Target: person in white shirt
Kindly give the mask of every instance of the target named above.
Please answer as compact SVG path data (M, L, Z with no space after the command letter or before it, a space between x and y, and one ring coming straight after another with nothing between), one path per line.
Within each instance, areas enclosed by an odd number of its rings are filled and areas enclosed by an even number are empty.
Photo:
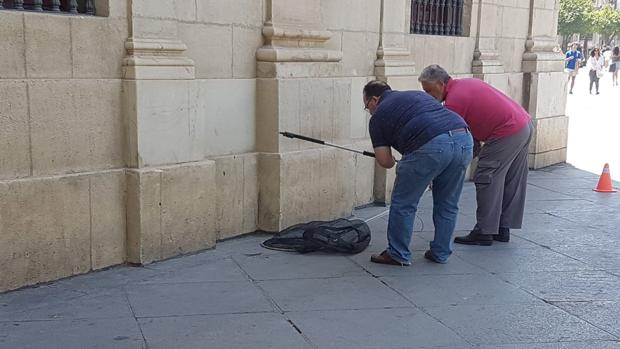
M596 87L596 94L599 95L599 80L603 73L603 70L605 65L605 61L603 57L602 57L598 48L594 48L590 53L590 57L587 62L587 67L589 71L590 83L590 94L592 94L592 88L594 84Z

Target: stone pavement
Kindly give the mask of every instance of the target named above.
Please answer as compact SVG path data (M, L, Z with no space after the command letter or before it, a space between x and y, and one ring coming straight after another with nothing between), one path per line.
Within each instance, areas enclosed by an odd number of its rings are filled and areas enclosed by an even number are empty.
M380 216L370 221L373 235L371 246L361 254L353 256L314 254L302 255L262 249L258 244L268 236L254 235L219 243L216 249L141 267L119 267L0 295L0 348L377 348L430 348L593 349L620 348L620 255L619 251L620 194L601 194L592 191L598 176L563 165L531 172L525 223L522 230L514 231L510 243L497 243L489 247L455 246L455 252L446 265L433 264L421 258L432 236L431 203L430 192L421 201L413 243L415 259L410 268L370 264L369 255L385 248L386 216ZM475 197L474 186L468 182L463 193L456 234L463 234L474 225ZM354 212L358 217L371 218L383 213L386 208L370 207Z

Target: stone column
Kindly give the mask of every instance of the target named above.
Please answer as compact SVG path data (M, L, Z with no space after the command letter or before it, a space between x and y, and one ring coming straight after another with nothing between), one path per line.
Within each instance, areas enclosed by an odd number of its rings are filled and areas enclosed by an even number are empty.
M563 61L564 57L557 44L557 26L560 1L530 0L530 18L527 42L523 56L524 87L524 105L532 117L535 128L535 132L529 149L529 167L535 169L566 161L566 155L568 124L568 118L565 114L566 100L566 77L563 71Z
M475 42L474 55L472 63L472 73L474 77L494 83L492 74L500 74L504 72L504 69L500 59L496 44L496 39L498 31L498 9L497 0L480 0L477 9L477 18Z
M350 86L344 86L343 80L335 79L342 71L342 51L327 49L327 42L333 34L321 28L321 5L319 0L268 0L266 4L267 14L263 30L264 46L257 50L257 148L260 153L258 166L259 180L259 228L266 231L278 231L293 224L319 219L330 219L350 214L353 206L354 180L354 157L349 153L281 137L278 132L288 131L335 142L350 138L350 128L340 124L337 115L343 114L341 101L350 101Z
M385 81L394 89L402 89L409 90L418 85L414 62L412 59L410 50L407 44L407 37L409 30L411 7L411 1L405 0L381 0L380 11L380 39L375 62L375 75L377 79ZM375 163L374 191L374 198L376 203L388 204L390 200L395 174L395 169L386 170Z
M150 14L147 7L135 5L133 1L129 5L130 31L125 46L128 54L123 61L123 104L126 126L127 202L127 260L131 263L141 264L214 246L215 240L215 165L213 161L201 161L201 155L194 150L192 121L196 112L196 88L194 78L194 62L183 54L187 47L177 39L177 20L164 20L157 14Z

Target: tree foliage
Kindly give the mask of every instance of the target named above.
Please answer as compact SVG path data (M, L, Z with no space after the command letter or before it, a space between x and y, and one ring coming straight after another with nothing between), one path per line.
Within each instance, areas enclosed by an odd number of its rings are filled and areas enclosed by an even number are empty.
M560 3L559 19L558 24L558 31L560 35L567 36L574 34L584 34L593 32L593 22L592 20L593 14L596 10L593 4L592 0L561 0Z
M599 9L593 12L591 16L592 20L592 29L593 31L601 34L605 37L607 42L611 41L620 31L620 11L615 9L610 5L606 5Z

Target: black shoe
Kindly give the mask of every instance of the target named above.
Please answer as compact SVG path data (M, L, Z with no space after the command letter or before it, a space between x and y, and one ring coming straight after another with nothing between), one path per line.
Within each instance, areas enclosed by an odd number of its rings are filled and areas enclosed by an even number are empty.
M429 250L427 250L424 255L424 258L435 263L442 264L446 263L438 260L433 256L431 251Z
M493 239L493 240L503 242L509 242L510 238L510 235L509 228L504 228L500 227L498 233L499 234L492 235Z
M489 246L493 244L493 235L488 235L480 234L478 230L472 230L468 235L460 237L456 237L454 240L455 243L470 245L474 245Z

